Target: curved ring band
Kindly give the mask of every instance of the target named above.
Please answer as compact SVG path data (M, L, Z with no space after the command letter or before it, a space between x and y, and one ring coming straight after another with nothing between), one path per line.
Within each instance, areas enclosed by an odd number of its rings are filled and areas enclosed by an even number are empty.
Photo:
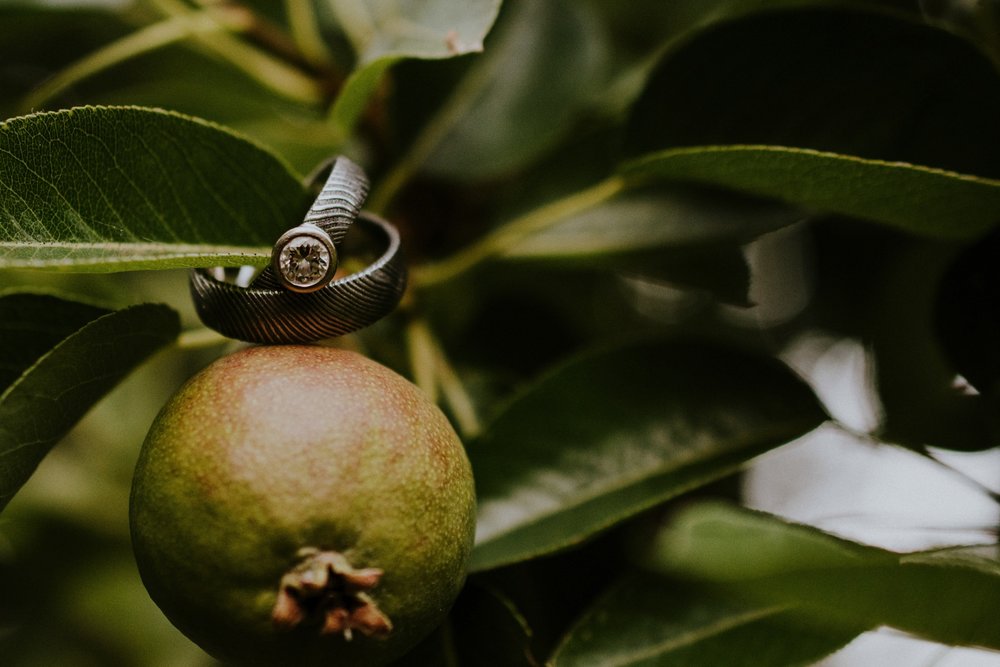
M381 257L363 270L336 280L319 290L306 293L299 293L285 289L265 272L248 288L215 279L207 269L193 269L190 278L190 287L198 314L206 325L229 337L256 343L305 343L346 334L372 324L393 310L400 300L406 284L406 273L397 230L389 223L371 214L363 213L356 219L360 226L380 237L388 245Z
M301 224L283 234L276 244L271 263L247 288L218 278L208 269L195 269L190 272L189 285L197 313L205 325L227 336L248 342L274 344L311 342L346 334L374 323L396 307L406 287L406 270L397 229L385 220L359 210L367 194L367 180L359 167L345 158L337 158L325 185ZM338 279L333 276L346 233L356 221L358 229L385 249L379 258L362 270ZM299 250L295 244L300 243L309 250Z

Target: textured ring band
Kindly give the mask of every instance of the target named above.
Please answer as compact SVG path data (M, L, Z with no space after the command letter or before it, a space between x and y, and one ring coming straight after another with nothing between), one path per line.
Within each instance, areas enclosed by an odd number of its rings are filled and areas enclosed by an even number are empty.
M196 310L204 324L227 336L249 342L274 344L311 342L352 332L373 323L393 310L400 300L406 285L406 270L401 251L398 232L393 225L373 215L359 212L367 192L367 180L360 168L344 158L338 157L321 192L301 225L283 234L276 244L271 263L247 288L216 278L208 268L191 271L189 283ZM333 275L347 232L356 220L356 229L385 249L379 258L362 270L334 281Z

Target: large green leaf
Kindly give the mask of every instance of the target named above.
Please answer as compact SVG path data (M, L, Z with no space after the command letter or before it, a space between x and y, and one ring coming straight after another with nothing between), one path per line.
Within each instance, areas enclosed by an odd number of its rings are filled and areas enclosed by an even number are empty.
M0 510L6 505L17 490L25 483L47 452L99 399L136 366L177 336L179 329L178 315L166 306L149 304L113 311L45 294L8 293L0 297L0 345L5 382L0 397Z
M899 554L840 539L811 527L789 523L776 517L717 503L706 503L683 510L661 536L655 562L666 570L723 584L727 589L768 603L792 605L811 618L848 622L873 627L886 625L944 643L1000 648L1000 551L996 545L959 547L927 552Z
M778 606L734 600L648 574L626 576L571 629L551 660L553 667L763 667L795 667L813 663L844 646L859 633L853 628L824 628L800 623Z
M775 360L714 345L663 341L645 341L583 357L549 375L511 404L468 451L476 474L479 508L477 539L471 568L485 569L551 552L577 543L627 517L674 496L735 471L750 458L801 435L826 419L810 388Z
M377 0L373 2L361 2L357 0L327 0L339 27L353 47L357 56L357 66L342 88L332 110L332 121L346 133L353 127L379 83L385 71L395 63L404 58L433 59L448 58L472 52L482 51L484 38L493 24L500 6L500 0L469 0L459 3L436 0L425 2L401 2L397 0Z
M944 31L876 12L827 11L763 12L743 20L719 24L668 56L647 83L643 96L633 107L626 144L633 155L683 146L730 145L771 145L800 147L883 160L925 165L1000 179L1000 159L991 147L1000 141L1000 75L976 48Z
M869 159L800 148L758 145L686 147L661 151L622 164L617 175L578 192L541 206L501 226L479 241L443 261L422 268L415 276L417 282L431 284L451 279L484 260L497 256L556 259L608 257L655 247L681 246L696 239L745 240L793 221L798 216L794 209L735 202L720 197L711 202L676 187L678 183L712 185L751 195L768 197L815 212L839 213L888 225L911 233L936 238L966 239L983 235L1000 221L1000 181L923 166Z
M303 188L284 163L255 144L207 122L159 110L125 107L87 107L15 118L0 125L0 266L100 271L266 263L274 239L301 216L305 201Z
M713 184L752 194L772 197L819 211L836 212L883 223L918 234L950 238L966 238L982 234L1000 221L1000 181L922 166L874 160L807 149L757 145L734 145L670 149L623 164L621 172L626 179L642 183L660 179L688 181Z

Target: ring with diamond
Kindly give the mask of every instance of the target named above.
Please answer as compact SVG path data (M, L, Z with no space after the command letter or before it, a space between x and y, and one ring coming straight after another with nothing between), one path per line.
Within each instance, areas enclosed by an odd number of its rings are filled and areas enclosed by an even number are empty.
M270 264L248 285L238 276L234 282L227 281L224 269L196 269L191 272L189 283L196 310L205 325L227 336L249 342L274 344L311 342L352 332L375 322L393 310L401 298L406 286L406 270L397 229L385 220L360 210L368 191L368 181L360 167L340 156L327 167L330 171L323 188L301 224L283 233L275 244ZM345 256L374 247L383 249L367 267L349 275L336 278L338 266Z

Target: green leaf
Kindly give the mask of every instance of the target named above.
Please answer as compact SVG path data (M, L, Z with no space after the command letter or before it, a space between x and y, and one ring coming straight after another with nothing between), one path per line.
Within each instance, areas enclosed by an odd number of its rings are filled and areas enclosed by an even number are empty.
M44 294L9 293L0 297L0 349L4 350L2 364L7 380L18 373L0 394L0 511L28 479L47 452L99 399L136 366L177 336L180 327L178 315L167 306L148 304L112 311ZM20 346L33 337L38 339L32 344Z
M303 188L283 162L253 143L207 122L159 110L128 107L84 107L60 112L34 114L0 123L0 267L61 268L88 271L113 271L208 266L264 265L274 239L301 217L305 201Z
M346 134L350 132L382 78L384 71L403 58L443 59L483 50L483 40L495 21L501 0L467 0L461 3L433 0L429 2L399 2L395 0L378 0L374 2L360 2L356 0L328 0L340 28L351 43L357 55L357 65L341 90L331 112L332 121Z
M0 365L0 392L4 391L42 356L58 343L87 323L109 313L107 309L86 303L66 300L51 295L5 291L0 293Z
M598 256L619 256L665 248L687 247L718 242L747 242L764 233L778 229L800 220L803 215L800 211L770 202L763 202L706 189L659 186L655 188L630 190L602 203L557 220L552 224L526 236L505 250L504 257L519 259L581 259Z
M668 55L648 81L642 97L633 107L626 138L627 150L634 155L686 146L762 145L799 147L889 161L924 165L1000 179L1000 161L992 147L1000 141L1000 75L974 47L947 32L879 12L816 10L767 12L715 26Z
M415 274L415 282L427 285L447 281L485 260L511 252L512 256L570 257L601 253L608 254L684 240L685 235L730 235L746 240L794 220L792 210L727 207L725 200L689 202L691 216L643 214L645 193L654 193L656 185L664 189L662 197L678 205L676 183L713 185L760 197L769 197L813 211L851 215L929 237L963 239L982 235L1000 221L1000 181L923 166L880 161L807 149L758 145L692 147L666 150L622 164L618 175L533 210L501 226L472 245L442 261L425 267ZM627 220L615 219L616 209L627 211Z
M776 361L714 345L651 340L581 357L547 376L510 405L468 450L476 475L479 506L477 541L470 567L480 570L520 561L576 544L637 512L733 472L751 458L811 430L826 418L809 387Z
M164 108L224 124L266 144L292 163L300 173L309 173L315 165L340 150L344 138L331 127L321 110L276 92L218 56L193 47L190 39L125 59L71 81L71 85L45 105L52 109L86 103L98 105L133 105ZM0 118L16 115L15 106L23 108L27 94L44 84L48 85L84 60L94 58L95 53L121 39L134 39L135 26L128 24L129 14L60 8L7 7L0 3L0 61L16 64L0 72Z
M604 597L594 604L563 640L551 661L553 667L729 667L789 667L811 664L846 645L860 632L850 628L825 628L803 624L777 606L734 600L648 574L626 576Z
M370 99L377 89L385 73L399 58L384 58L359 69L352 73L345 82L331 110L330 121L338 133L345 137L349 135L362 115Z
M99 92L89 96L96 103L112 105L135 104L164 107L218 123L266 146L287 161L296 173L310 173L317 164L343 151L343 137L316 113L267 97L245 81L238 81L240 74L195 53L184 53L178 48L159 54L161 62L168 56L178 56L159 67L149 64L140 68L146 72L167 70L162 77L154 81L145 80ZM178 74L175 64L182 71L200 73L200 78ZM185 69L181 62L191 62L190 69Z
M917 234L947 238L967 238L982 234L1000 221L1000 181L916 165L880 161L807 149L757 145L691 147L668 150L646 156L623 165L621 172L626 179L643 183L658 180L676 180L712 184L755 195L772 197L819 211L840 213L890 225Z
M298 173L309 173L317 164L341 150L344 138L327 122L324 114L312 106L296 102L271 91L224 61L190 48L188 44L178 44L165 47L147 55L129 60L74 86L74 99L84 99L93 104L116 106L129 105L164 108L219 123L260 142L291 163Z
M525 236L505 250L502 259L604 267L671 284L681 288L703 290L728 303L747 305L750 277L741 246L760 235L794 223L803 217L803 213L795 208L704 187L660 187L627 191L605 202L555 220L551 224Z
M481 180L509 173L541 155L563 137L593 97L604 92L606 48L602 27L589 12L586 3L551 1L540 3L512 3L504 14L484 55L473 65L431 125L434 140L421 169L435 175L465 180Z
M773 604L791 605L809 618L860 624L873 628L884 624L940 643L1000 648L1000 548L996 545L957 547L926 552L899 554L838 538L811 527L792 523L773 516L717 503L706 503L682 510L660 537L655 563L665 570L725 585L726 590Z
M708 292L729 303L747 305L750 274L740 246L762 234L796 222L803 214L793 208L708 188L667 186L643 188L615 176L586 189L536 208L502 225L476 243L438 263L419 267L413 276L415 283L426 285L447 281L494 255L508 260L605 267Z
M427 59L439 59L482 50L482 40L492 25L500 6L500 0L471 0L461 3L438 0L418 2L401 2L397 0L377 0L366 2L355 0L328 0L339 25L353 46L360 65L368 64L385 57L409 57Z

